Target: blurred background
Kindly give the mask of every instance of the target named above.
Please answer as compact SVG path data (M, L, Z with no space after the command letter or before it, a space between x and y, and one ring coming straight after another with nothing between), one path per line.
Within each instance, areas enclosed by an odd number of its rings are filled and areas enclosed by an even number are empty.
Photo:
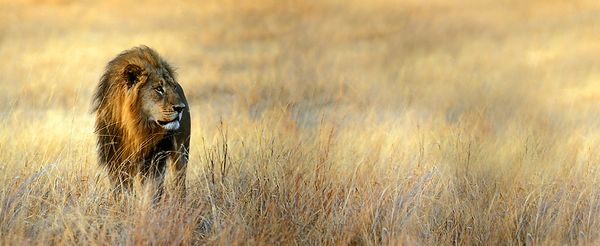
M408 111L414 111L410 116L425 120L438 118L455 123L462 115L472 113L485 114L494 130L523 110L535 115L542 114L547 124L573 120L585 124L597 124L599 85L599 6L593 1L426 1L261 1L184 1L166 4L158 1L13 1L0 3L0 56L3 60L0 70L0 105L5 111L23 107L29 110L70 109L83 114L88 112L91 94L107 61L123 50L143 44L155 49L178 69L179 80L196 109L226 117L234 112L256 117L271 107L288 107L298 124L309 124L318 112L334 110L357 113L358 120L368 111L382 116L401 117Z

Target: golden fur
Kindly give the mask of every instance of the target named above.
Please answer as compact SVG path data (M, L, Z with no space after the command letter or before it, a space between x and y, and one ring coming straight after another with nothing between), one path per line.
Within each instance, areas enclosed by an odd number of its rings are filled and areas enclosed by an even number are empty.
M96 90L93 103L93 110L96 114L95 130L97 135L97 145L100 165L107 168L112 182L119 190L131 188L132 180L135 176L140 176L143 181L150 178L158 182L160 195L167 163L172 163L176 172L177 184L185 189L185 171L187 163L190 134L190 121L189 108L182 87L176 82L174 70L153 49L143 46L126 50L109 62Z

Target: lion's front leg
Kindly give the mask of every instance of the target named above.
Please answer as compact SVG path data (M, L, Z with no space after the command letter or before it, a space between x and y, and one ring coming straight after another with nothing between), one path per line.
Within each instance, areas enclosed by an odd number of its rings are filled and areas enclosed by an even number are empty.
M162 198L164 193L165 188L164 187L165 172L163 167L163 171L160 172L152 175L151 180L152 178L152 184L154 189L152 189L154 193L153 194L153 202L155 203L159 202Z
M127 192L131 192L133 189L133 178L128 171L122 168L114 167L118 165L113 165L113 167L108 170L109 174L108 176L113 190L113 195L118 198Z
M161 200L164 192L164 181L166 174L166 162L165 158L155 158L154 160L146 164L144 169L142 173L142 182L144 185L149 182L152 187L153 194L153 198L154 204Z
M188 157L187 158L187 153L177 153L172 155L171 160L171 166L172 166L171 170L174 177L174 190L178 195L180 199L184 200L186 196L186 173Z

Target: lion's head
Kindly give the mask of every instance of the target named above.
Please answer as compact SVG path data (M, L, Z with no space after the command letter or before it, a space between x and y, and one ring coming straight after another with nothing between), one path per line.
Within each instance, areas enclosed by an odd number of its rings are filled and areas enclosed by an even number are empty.
M137 135L142 136L165 133L167 131L175 131L180 128L183 110L187 107L182 89L176 81L173 69L150 48L144 46L125 51L110 61L98 87L94 100L94 111L98 113L97 122L109 124L115 124L121 127L129 137L133 137Z
M139 113L133 117L140 117L142 121L145 119L147 121L139 123L148 124L148 128L159 131L160 130L174 131L179 129L183 111L186 105L178 89L178 85L173 77L173 73L168 66L164 66L157 68L148 68L134 64L128 64L123 72L123 77L128 95L126 105L130 105L121 109L132 112L123 112L123 115L132 116L132 113ZM126 119L130 121L136 119Z

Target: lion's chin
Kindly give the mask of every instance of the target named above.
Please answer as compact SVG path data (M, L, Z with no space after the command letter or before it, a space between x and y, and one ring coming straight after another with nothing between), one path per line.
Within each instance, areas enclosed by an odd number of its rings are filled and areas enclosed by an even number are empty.
M173 131L179 129L180 125L179 121L178 119L174 119L174 120L166 122L162 121L156 121L157 124L164 129L169 131Z

